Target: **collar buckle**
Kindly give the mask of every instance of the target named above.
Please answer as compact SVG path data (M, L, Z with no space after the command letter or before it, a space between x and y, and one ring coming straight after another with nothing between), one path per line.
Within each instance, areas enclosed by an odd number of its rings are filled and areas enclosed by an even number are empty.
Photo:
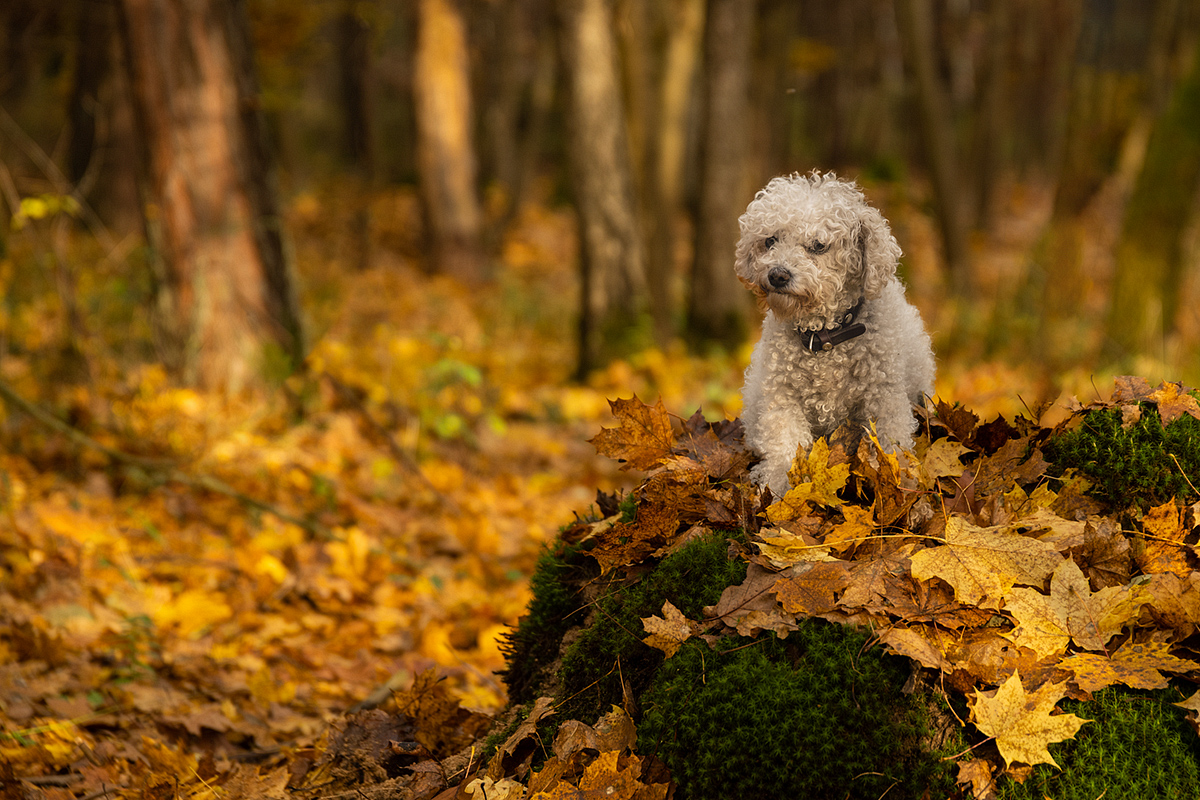
M829 328L825 327L816 330L796 328L802 344L807 349L814 352L831 350L833 346L857 337L865 333L866 329L864 324L855 321L866 299L861 297L855 305L840 317L840 323Z

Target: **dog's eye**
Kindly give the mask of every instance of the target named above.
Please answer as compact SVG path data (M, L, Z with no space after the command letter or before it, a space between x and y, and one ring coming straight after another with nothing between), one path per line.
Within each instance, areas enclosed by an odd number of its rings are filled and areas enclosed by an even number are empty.
M764 249L770 250L776 244L778 240L776 236L772 236L764 240Z
M814 241L807 248L812 254L817 255L822 254L828 250L828 245L819 241Z

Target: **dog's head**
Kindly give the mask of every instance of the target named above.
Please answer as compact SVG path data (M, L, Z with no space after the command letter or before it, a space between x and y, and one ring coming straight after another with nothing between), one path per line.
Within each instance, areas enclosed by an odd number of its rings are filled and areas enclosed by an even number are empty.
M821 174L814 172L807 175L796 174L774 178L756 196L739 220L741 235L737 245L735 267L738 278L768 307L783 319L818 319L839 313L863 297L870 299L879 293L895 273L901 251L880 211L868 205L864 196L854 183L842 181L831 173Z

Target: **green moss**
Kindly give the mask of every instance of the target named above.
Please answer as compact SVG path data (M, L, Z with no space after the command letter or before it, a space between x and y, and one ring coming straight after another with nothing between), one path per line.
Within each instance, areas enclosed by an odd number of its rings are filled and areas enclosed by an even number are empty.
M1152 798L1159 800L1194 800L1200 793L1200 741L1186 723L1183 710L1169 704L1183 700L1185 696L1175 688L1151 692L1111 688L1097 693L1091 702L1065 701L1060 705L1069 712L1090 720L1072 740L1050 745L1048 749L1063 771L1039 764L1024 784L1003 780L998 794L1002 800L1040 800L1047 796L1059 800L1095 800L1098 796L1110 800Z
M541 682L543 669L557 658L561 640L568 629L583 622L582 601L579 596L579 576L586 571L585 557L579 545L567 545L559 541L540 555L530 582L533 597L526 615L522 617L516 630L508 636L503 646L508 666L501 674L508 688L510 704L531 703Z
M622 678L636 695L643 690L662 660L662 654L641 641L646 635L641 619L653 615L660 615L664 601L669 600L689 619L702 619L704 606L716 604L726 587L740 583L745 578L745 563L728 559L728 535L719 533L695 540L665 559L633 585L609 584L593 605L594 621L564 653L561 671L563 698L558 718L591 722L623 700Z
M1141 403L1141 419L1127 429L1123 428L1119 411L1111 409L1087 412L1078 428L1063 433L1048 442L1043 449L1046 458L1052 462L1060 475L1067 468L1076 468L1093 482L1092 495L1119 509L1135 504L1143 510L1175 498L1189 501L1197 495L1187 478L1200 475L1200 422L1186 413L1163 428L1156 407L1149 403Z
M638 747L640 754L656 753L668 764L685 800L716 798L838 797L843 798L920 798L928 789L933 797L953 794L952 766L926 750L930 737L925 697L901 691L912 669L908 660L883 655L878 649L862 650L868 635L858 630L810 619L786 639L731 639L715 651L702 642L690 642L664 664L645 697Z

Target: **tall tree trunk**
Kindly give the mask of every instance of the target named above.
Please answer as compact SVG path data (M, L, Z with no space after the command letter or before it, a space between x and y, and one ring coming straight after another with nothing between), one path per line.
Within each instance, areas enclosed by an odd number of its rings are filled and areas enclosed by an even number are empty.
M1178 309L1183 263L1183 235L1200 182L1200 48L1196 49L1190 70L1176 88L1168 106L1152 130L1143 165L1128 203L1116 254L1116 270L1107 325L1106 354L1109 358L1127 360L1139 354L1162 355L1165 341L1173 332Z
M734 348L746 335L750 296L740 285L733 271L733 255L739 233L737 220L753 192L746 169L749 153L748 119L751 63L750 58L754 29L755 5L744 0L709 0L707 11L705 97L701 166L700 209L697 217L695 256L691 285L688 327L692 344L719 344Z
M271 161L258 108L258 90L242 0L120 0L119 26L125 46L133 103L144 152L145 214L149 236L159 264L159 322L170 360L186 377L204 386L234 391L255 382L264 357L272 347L296 365L303 357L303 336L290 265L286 258Z
M418 132L418 167L432 271L454 276L467 281L476 281L486 277L486 265L481 243L482 215L477 184L477 163L474 149L467 32L464 16L456 0L420 0L414 84Z
M559 4L563 58L568 80L569 110L569 144L574 198L579 219L581 280L580 346L578 372L580 376L620 351L628 341L630 330L643 314L646 306L645 259L640 235L624 110L618 75L611 0L564 0Z
M934 60L938 51L934 30L932 0L897 0L896 7L898 26L912 73L922 131L921 144L931 176L938 213L938 220L950 286L956 295L969 298L973 290L968 239L968 221L964 203L966 196L960 184L956 140L948 100Z
M343 155L352 177L352 263L359 270L369 268L371 257L370 213L370 192L373 182L375 162L375 151L373 137L373 108L371 86L371 51L372 29L370 21L364 15L364 10L374 10L374 0L342 0L342 7L335 21L340 103L343 122Z

